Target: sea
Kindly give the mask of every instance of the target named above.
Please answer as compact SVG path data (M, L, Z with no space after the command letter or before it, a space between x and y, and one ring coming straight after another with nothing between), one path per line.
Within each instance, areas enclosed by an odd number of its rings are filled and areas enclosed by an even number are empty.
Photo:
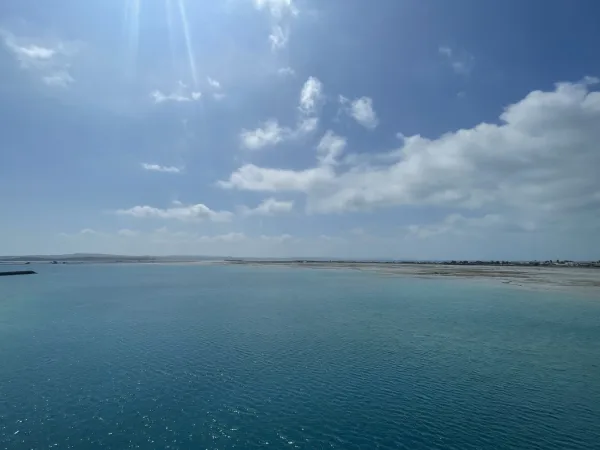
M449 279L421 279L355 271L218 265L44 265L29 265L38 275L0 278L0 449L416 449L544 449L600 449L600 297L579 292L530 290L489 282Z

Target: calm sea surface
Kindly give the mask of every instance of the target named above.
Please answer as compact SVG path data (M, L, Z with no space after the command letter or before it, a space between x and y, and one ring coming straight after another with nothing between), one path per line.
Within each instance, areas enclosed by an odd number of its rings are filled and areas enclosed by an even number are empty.
M256 448L307 449L600 449L600 299L560 293L534 292L496 285L452 280L418 280L353 272L268 268L203 266L58 266L33 266L39 275L0 278L0 449L252 449Z

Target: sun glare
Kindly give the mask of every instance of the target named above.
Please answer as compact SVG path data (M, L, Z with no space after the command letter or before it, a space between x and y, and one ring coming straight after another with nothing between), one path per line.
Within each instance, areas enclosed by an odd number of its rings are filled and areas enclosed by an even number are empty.
M197 88L198 79L189 23L185 0L164 0L167 24L169 36L171 53L174 60L177 53L176 36L177 27L180 27L184 40L185 49L191 78L193 80L194 88ZM142 0L126 0L125 5L124 17L125 33L127 42L126 59L126 72L129 77L135 78L139 48L141 9ZM176 15L175 8L177 8L179 17L179 24ZM177 5L172 4L176 1Z
M198 81L194 57L193 47L192 46L188 20L185 5L184 0L178 0L178 3L180 14L185 40L186 47L190 69L191 74L195 89L197 87Z
M126 0L125 5L124 19L126 39L127 39L126 62L126 68L127 76L133 78L135 77L137 58L138 51L139 33L140 4L141 0Z

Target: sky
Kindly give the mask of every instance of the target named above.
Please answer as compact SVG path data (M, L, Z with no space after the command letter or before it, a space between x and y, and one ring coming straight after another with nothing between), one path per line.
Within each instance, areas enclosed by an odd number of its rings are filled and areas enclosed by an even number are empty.
M0 255L108 253L118 254L421 259L600 259L600 59L598 55L600 4L595 0L505 0L501 2L474 0L214 0L3 0L0 4Z

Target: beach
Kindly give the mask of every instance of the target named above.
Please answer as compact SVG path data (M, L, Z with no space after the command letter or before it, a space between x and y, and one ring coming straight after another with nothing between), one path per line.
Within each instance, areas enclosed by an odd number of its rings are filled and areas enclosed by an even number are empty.
M54 257L25 257L0 259L0 265L6 267L12 266L15 271L31 260L31 266L46 265L88 265L93 264L108 265L158 265L181 266L210 266L217 265L234 266L239 265L261 267L273 267L326 270L347 270L366 271L387 276L415 277L425 279L439 278L458 279L467 279L475 281L499 283L519 287L542 289L580 289L600 295L600 268L590 263L575 263L582 266L532 264L517 262L509 262L503 264L471 262L461 263L405 262L334 260L272 259L230 259L215 257L183 257L173 256L167 257L96 255L62 255Z
M581 288L600 292L600 270L593 268L568 267L520 266L459 265L431 264L382 263L378 262L312 261L308 262L298 261L243 261L226 262L226 264L248 264L256 266L274 266L311 269L344 269L374 272L385 275L427 278L457 278L490 281L521 287L548 289L558 289Z

